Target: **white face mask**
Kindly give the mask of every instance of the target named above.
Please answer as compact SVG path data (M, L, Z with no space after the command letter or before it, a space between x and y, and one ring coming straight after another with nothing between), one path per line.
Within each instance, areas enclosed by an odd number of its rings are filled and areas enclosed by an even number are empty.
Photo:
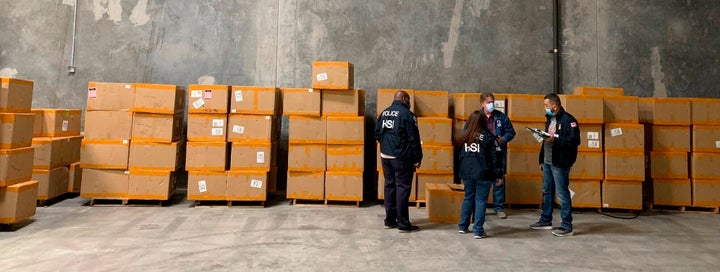
M492 103L487 103L486 105L486 109L488 113L490 113L494 111L494 102Z

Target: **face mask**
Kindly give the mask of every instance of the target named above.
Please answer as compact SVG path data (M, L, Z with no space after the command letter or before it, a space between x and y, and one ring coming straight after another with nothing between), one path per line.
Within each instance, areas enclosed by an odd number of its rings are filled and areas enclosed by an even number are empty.
M546 115L550 116L554 116L554 114L550 109L546 108L545 111Z
M494 110L494 103L488 103L487 105L486 103L486 108L487 112L493 112Z

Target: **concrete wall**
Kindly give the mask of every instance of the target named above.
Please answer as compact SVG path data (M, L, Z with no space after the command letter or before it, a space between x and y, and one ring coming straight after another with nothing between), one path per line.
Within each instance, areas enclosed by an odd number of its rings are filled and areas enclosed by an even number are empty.
M356 65L356 87L368 90L368 111L374 112L375 89L382 88L444 89L453 92L493 91L498 92L545 93L552 89L552 56L546 53L552 46L552 0L416 0L376 1L344 0L271 0L249 1L191 0L78 0L76 74L68 74L72 26L73 0L0 0L0 74L35 80L36 86L33 106L84 108L87 81L151 82L186 85L202 81L222 84L271 85L282 87L309 87L312 60L348 60ZM718 97L720 85L720 1L584 0L561 0L562 89L567 93L576 85L598 85L624 87L628 94L643 96L697 96Z

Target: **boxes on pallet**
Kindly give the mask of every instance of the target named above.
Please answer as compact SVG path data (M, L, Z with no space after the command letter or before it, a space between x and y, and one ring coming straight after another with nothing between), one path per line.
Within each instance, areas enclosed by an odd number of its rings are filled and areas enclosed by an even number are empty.
M720 207L720 179L691 179L692 187L692 206L699 207Z
M451 102L454 107L454 111L453 118L463 120L467 120L472 113L476 110L481 110L483 106L481 99L481 93L455 93L451 95Z
M59 137L53 138L47 137L33 138L32 140L35 150L33 168L42 169L51 169L56 167L69 165L80 161L83 136L72 136L70 137Z
M225 142L187 142L186 153L186 161L185 168L189 171L225 171L228 167L228 156L230 145Z
M49 170L41 169L32 169L32 180L38 180L38 191L37 200L48 200L67 193L69 178L69 169L65 166L58 167Z
M102 199L106 198L115 199L127 197L129 181L129 172L125 170L92 169L84 168L83 173L82 184L80 192L80 196L84 198Z
M576 95L560 95L561 104L565 110L573 115L580 124L604 124L604 115L603 98L602 96Z
M447 184L427 184L425 195L427 195L426 206L429 222L448 223L455 223L459 222L463 199L464 199L464 192L461 190L454 190Z
M410 111L414 111L414 90L410 89L377 89L376 110L376 115L380 116L379 115L393 103L396 92L402 90L409 94L410 100Z
M650 177L654 179L686 179L689 177L688 172L688 152L654 152L650 152Z
M418 173L416 181L417 185L417 194L416 199L419 201L426 201L426 189L428 184L453 184L454 180L454 174L432 174Z
M569 189L571 192L572 208L600 208L602 199L601 198L601 180L576 180L571 178L569 185ZM556 198L556 202L558 202Z
M290 144L304 144L321 143L323 144L327 142L327 127L326 118L316 117L310 117L290 116L288 123L288 140Z
M605 154L605 179L618 181L617 180L643 181L645 178L645 158L643 153L639 152L606 151Z
M137 141L133 141L130 145L128 168L133 171L140 170L173 171L178 170L185 157L185 142L163 143L158 143Z
M325 175L325 200L336 201L363 201L363 172L342 172L328 171Z
M189 113L217 113L224 114L228 113L229 101L229 97L228 99L230 89L228 85L188 85L188 101L189 105L188 110Z
M89 111L116 111L129 110L133 108L135 97L135 88L133 84L127 83L92 82L88 82L88 96L86 110Z
M118 169L123 170L128 168L130 146L129 141L125 140L82 140L80 164L82 168L107 169ZM37 167L37 160L36 162L36 169Z
M720 125L720 115L717 114L717 109L720 108L720 99L706 98L690 98L689 100L691 104L691 123L694 125Z
M508 149L532 149L539 153L542 140L542 138L536 138L535 134L531 132L526 129L527 127L532 128L536 128L541 130L545 130L545 122L517 122L513 121L512 123L514 128L516 132L516 135L513 140L507 143ZM581 129L585 132L585 126L581 124Z
M0 112L29 113L31 109L33 89L33 81L4 77L0 77Z
M634 96L603 96L604 118L604 122L609 123L638 123L639 119L638 101L638 97Z
M544 95L528 94L511 94L508 98L508 116L512 121L533 122L545 122L546 120L545 116L541 113L540 113L544 104Z
M605 180L602 183L602 208L637 210L642 210L643 206L643 181L627 181Z
M720 126L693 125L691 133L691 152L720 153Z
M414 95L414 113L419 117L433 117L448 118L449 101L448 92L439 90L415 90Z
M454 151L453 146L442 146L422 145L423 156L422 165L417 171L419 173L440 174L444 174L453 173L454 167Z
M177 175L175 171L161 170L130 170L128 180L128 188L127 197L130 199L153 200L167 200L171 198L175 191L175 187Z
M133 114L129 111L125 110L123 111L86 111L85 115L84 136L85 139L107 140L131 140L133 123Z
M296 116L321 117L321 91L312 89L302 88L281 88L283 105L283 115Z
M638 124L606 123L604 130L604 147L605 151L614 151L637 152L643 152L645 149L644 125Z
M603 157L603 152L578 152L577 159L575 163L571 168L569 178L575 180L601 180L604 178ZM536 168L536 174L540 170L536 167L533 168Z
M194 171L190 170L188 174L187 199L196 201L205 200L213 201L220 200L227 200L227 175L225 171Z
M720 179L720 167L718 167L720 164L720 153L708 153L693 152L691 155L691 167L690 171L692 179Z
M655 151L680 152L689 152L691 144L690 126L676 126L654 125L645 125L645 149Z
M5 187L0 187L0 224L10 224L18 222L31 217L35 214L38 189L38 181L28 181L25 182Z
M423 145L452 145L452 119L440 117L417 117L417 122L421 140Z
M266 201L269 190L273 181L272 172L264 171L227 171L227 187L226 198L230 201Z
M68 192L72 192L79 193L80 191L82 180L82 167L80 167L80 163L78 161L77 163L73 163L69 165L69 175L68 188Z
M381 170L378 174L378 199L384 199L384 193L385 181L386 179L383 172ZM417 181L417 174L416 172L413 176L410 194L409 201L413 202L418 200L417 199L418 190Z
M230 96L230 113L257 115L274 115L278 113L280 101L278 89L274 87L256 86L232 86Z
M32 175L34 151L33 146L24 148L4 150L0 150L0 187L13 185L30 180Z
M328 144L336 144L359 145L364 144L365 136L365 117L349 117L331 116L326 118L327 126L326 130L327 136L326 140ZM299 127L295 126L293 127L297 129Z
M341 61L312 61L312 72L313 76L312 81L312 87L315 89L344 90L354 89L354 67L352 63Z
M327 145L326 167L327 171L336 172L360 172L364 171L364 145Z
M325 196L325 171L309 172L301 172L289 171L287 174L287 182L286 197L289 199L314 200L323 200Z
M174 85L155 84L135 83L135 96L132 111L136 112L162 114L174 114L184 112L186 100L185 95L185 91L183 87Z
M227 131L227 142L254 143L267 143L277 141L279 137L279 123L276 117L259 115L240 115L232 114L228 116Z
M656 205L685 206L690 206L692 203L692 194L691 183L689 179L663 179L655 178L652 180L653 184L653 204Z
M305 171L318 172L326 170L326 156L327 146L324 144L294 144L290 143L288 149L288 171Z
M229 169L235 171L262 171L266 172L271 170L271 167L275 165L275 158L277 143L273 142L274 143L232 143L230 155L230 165Z
M512 175L508 174L505 178L506 196L506 203L513 204L542 204L542 176L536 175Z
M530 149L508 149L507 153L506 164L506 171L508 175L542 175L539 165L538 159L540 148L538 145L536 148Z
M13 149L27 147L32 145L34 114L30 113L0 113L0 149Z
M580 95L591 95L612 96L623 96L625 91L621 88L600 87L592 86L578 86L573 89L573 94Z
M81 125L81 119L82 111L78 109L33 109L36 111L42 111L43 113L40 137L54 137L75 136L80 135Z
M321 110L323 116L363 116L365 107L365 90L322 90L322 112Z
M134 113L133 117L132 134L131 139L134 141L161 142L166 143L176 142L181 139L184 125L183 124L184 115L182 113L174 114L171 114Z
M207 142L226 141L227 121L228 116L225 114L194 114L188 114L187 127L187 137L188 141L195 141L199 142L202 141Z
M691 109L690 101L685 98L639 98L639 122L645 124L687 126L691 124Z

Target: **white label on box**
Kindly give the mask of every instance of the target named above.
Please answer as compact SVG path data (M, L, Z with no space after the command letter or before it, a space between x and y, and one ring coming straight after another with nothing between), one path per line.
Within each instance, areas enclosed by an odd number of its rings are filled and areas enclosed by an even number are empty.
M235 100L236 102L240 102L243 101L243 95L242 90L237 90L236 92L235 90L234 97L235 95Z
M126 175L129 175L130 173L130 171L129 170L125 170L123 173Z
M505 101L503 100L499 100L501 101L494 101L494 104L495 108L505 108Z
M720 141L716 141L715 144L716 144L716 148L720 148Z
M202 96L202 90L192 90L191 93L191 97L194 98L201 98Z
M204 96L202 96L206 99L212 99L212 90L205 90L204 92Z
M223 128L212 128L211 132L212 136L219 136L223 135Z
M614 136L619 136L623 134L622 129L623 128L616 128L611 130L611 136L616 137Z
M231 113L235 113L238 111L235 109L231 109Z
M267 120L270 120L270 116L265 116L266 121Z
M133 86L130 84L126 84L125 87L127 89L129 89Z
M232 130L234 133L243 134L244 134L244 130L245 128L244 126L234 125Z
M576 193L572 190L569 190L571 199L573 198Z
M199 181L198 182L198 189L200 193L208 192L207 191L206 180L201 180Z
M127 145L125 144L129 144L129 140L122 140L122 144Z
M600 141L598 140L588 140L588 147L591 148L600 148Z
M89 88L88 91L88 97L91 98L96 98L97 96L97 92L96 88Z
M68 120L63 120L61 130L64 132L68 130L68 126L69 124Z
M309 93L313 93L315 91L311 88L309 88L308 91Z
M587 138L590 140L599 140L599 132L587 132Z
M610 205L606 203L604 203L603 206L604 208L608 208Z
M257 152L256 158L256 162L259 163L264 163L265 161L265 153L263 152Z
M250 186L254 188L262 188L263 182L264 181L252 179L251 182Z
M534 133L532 133L532 135L538 142L542 142L543 140L544 139L540 136Z
M212 126L215 127L224 127L224 119L213 119L212 122Z
M198 101L193 102L193 106L196 110L197 109L203 106L204 104L205 106L205 101L201 98L197 100Z
M328 79L328 77L327 73L321 73L316 75L317 81L323 81Z

